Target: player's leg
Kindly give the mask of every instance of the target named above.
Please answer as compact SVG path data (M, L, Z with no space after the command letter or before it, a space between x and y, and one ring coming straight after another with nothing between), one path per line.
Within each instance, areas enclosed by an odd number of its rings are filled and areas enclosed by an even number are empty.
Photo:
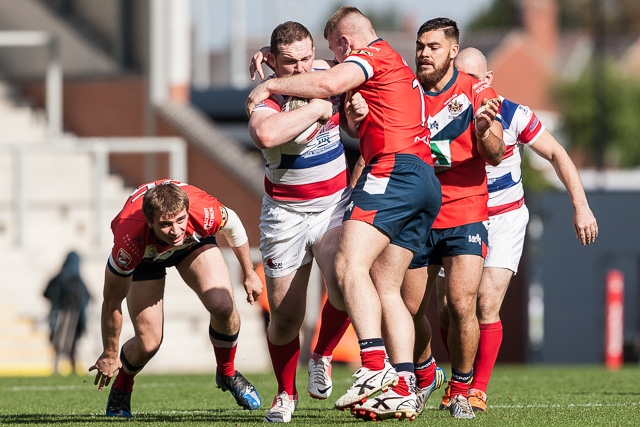
M335 226L323 234L313 245L313 253L327 287L328 296L322 308L317 341L309 361L309 370L308 391L311 397L319 399L326 399L332 393L331 364L332 354L350 324L342 296L338 288L335 273L335 256L341 227Z
M450 352L448 344L449 316L446 294L446 284L444 272L444 268L441 267L438 274L434 275L437 304L438 324L439 334L446 351L448 359L450 363ZM439 408L441 410L448 409L451 397L449 384L448 384L443 395Z
M310 261L293 272L281 277L266 277L268 295L271 317L267 333L267 342L272 365L278 386L277 394L270 409L265 416L265 422L289 422L298 401L298 394L296 386L296 372L300 350L300 341L299 332L305 317L308 282L312 265Z
M439 266L409 269L405 275L402 289L404 302L413 317L413 323L415 331L415 341L413 359L415 365L416 383L416 391L419 413L423 410L426 402L432 393L446 382L446 376L445 371L438 367L431 351L432 330L426 315L434 285L434 278L437 274Z
M477 311L480 327L480 334L479 343L474 365L474 377L469 394L469 400L475 411L486 411L487 389L488 383L497 359L503 336L503 329L499 314L500 309L512 277L517 271L523 248L525 235L529 216L527 209L524 205L518 209L491 217L488 232L489 239L488 250L478 295L478 304Z
M469 400L475 411L486 411L486 396L487 386L499 353L503 335L503 330L499 315L500 308L513 274L512 270L496 267L484 267L481 284L478 295L478 305L477 309L480 333L478 347L474 364L474 376L469 393Z
M450 351L452 374L449 382L450 394L452 398L449 408L454 417L464 418L472 417L473 413L467 400L471 380L473 376L473 365L479 338L479 328L476 313L476 301L484 260L481 256L473 255L458 255L443 258L446 277L446 296L450 322L448 336L448 343Z
M130 403L135 377L158 351L162 341L163 333L163 298L165 282L164 277L164 269L162 269L162 278L156 279L134 281L127 296L127 306L134 330L135 335L122 346L120 357L123 366L118 372L110 391L106 412L106 416L127 417L132 416Z
M397 382L377 396L371 397L364 403L355 407L352 411L357 417L366 419L405 418L414 419L418 414L418 405L415 393L415 377L413 359L414 336L413 319L402 298L401 291L404 275L413 256L412 251L390 243L375 262L371 270L371 275L381 301L383 334L390 361L398 376Z
M395 370L385 361L386 355L382 334L380 300L370 275L371 267L379 255L389 243L390 239L373 226L365 222L356 220L348 220L343 223L335 264L337 281L345 301L350 318L359 340L362 367L355 373L356 381L335 403L336 408L343 409L362 401L372 394L396 380ZM360 387L365 383L373 383L372 387Z
M241 375L235 368L235 357L240 326L240 319L234 300L231 278L222 254L216 244L205 244L192 251L177 264L178 271L187 284L196 294L210 314L209 337L212 343L217 363L216 380L218 387L224 391L229 390L239 405L246 409L257 409L261 404L261 400L254 386Z

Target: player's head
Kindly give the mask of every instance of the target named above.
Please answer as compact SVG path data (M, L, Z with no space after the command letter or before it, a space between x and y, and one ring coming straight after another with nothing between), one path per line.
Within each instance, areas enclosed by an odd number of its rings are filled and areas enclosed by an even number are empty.
M459 30L456 21L448 18L436 18L425 22L419 29L417 33L415 61L416 65L416 75L425 88L429 89L441 82L447 74L453 72L453 60L457 55L459 48Z
M297 22L287 21L277 26L272 32L270 44L270 52L267 56L267 60L270 66L275 70L276 76L280 77L293 75L311 71L315 54L312 35L306 27Z
M377 38L375 31L370 21L357 7L345 6L339 9L330 17L325 26L324 35L329 44L329 48L333 51L336 62L343 62L352 49L363 48Z
M459 52L454 61L454 65L458 70L470 75L476 79L484 81L489 84L491 84L494 76L493 71L488 70L487 61L483 53L479 50L472 47L463 49Z
M145 194L143 198L142 210L148 225L153 231L156 238L157 238L167 245L178 246L183 243L185 236L185 231L188 224L189 197L178 185L171 183L165 183L156 186L148 190Z

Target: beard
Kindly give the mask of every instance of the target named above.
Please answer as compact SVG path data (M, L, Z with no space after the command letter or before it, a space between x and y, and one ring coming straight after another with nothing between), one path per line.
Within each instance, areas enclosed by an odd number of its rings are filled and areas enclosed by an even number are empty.
M423 88L428 89L434 86L441 81L443 77L447 74L453 61L452 57L447 57L445 61L439 66L434 66L434 69L430 71L421 70L417 70L417 77L421 84L422 84ZM417 66L421 65L419 62Z

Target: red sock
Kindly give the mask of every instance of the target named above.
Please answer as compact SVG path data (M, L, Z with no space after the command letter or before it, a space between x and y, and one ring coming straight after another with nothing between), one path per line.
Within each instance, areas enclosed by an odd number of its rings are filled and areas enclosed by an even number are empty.
M451 398L458 396L456 395L461 395L467 398L470 387L470 382L462 382L451 379L449 380L450 394Z
M415 378L412 378L414 375L408 372L398 372L399 378L397 385L393 386L393 391L402 396L409 396L412 392L412 387L409 385L414 382L415 382Z
M440 326L439 327L439 328L441 339L444 345L449 361L451 360L449 348L448 343L448 330L444 329Z
M480 324L480 337L477 351L474 363L474 375L472 388L478 389L486 393L488 383L497 359L503 336L503 329L501 321L489 324Z
M431 355L425 363L419 364L415 366L416 384L418 388L423 388L427 387L432 384L435 378L435 373L437 365L435 359Z
M209 338L214 350L217 366L217 372L219 376L226 377L233 376L235 373L235 357L239 332L238 332L233 335L228 335L221 333L215 331L211 325L209 325Z
M338 310L330 304L328 298L324 304L321 316L321 322L316 345L313 353L322 356L331 356L333 351L340 341L348 327L350 322L347 312Z
M371 370L381 370L385 367L386 350L367 350L363 351L361 350L360 354L362 366L367 368Z
M297 396L296 381L296 371L300 350L299 334L290 343L283 345L274 345L267 337L268 348L274 371L278 384L278 394L285 391L291 396Z
M237 348L235 343L231 348L214 346L214 352L216 360L217 366L217 372L219 376L226 377L233 376L235 373L235 356Z
M135 374L131 374L127 373L124 369L120 369L115 379L112 387L115 389L121 390L127 393L131 392L133 388Z

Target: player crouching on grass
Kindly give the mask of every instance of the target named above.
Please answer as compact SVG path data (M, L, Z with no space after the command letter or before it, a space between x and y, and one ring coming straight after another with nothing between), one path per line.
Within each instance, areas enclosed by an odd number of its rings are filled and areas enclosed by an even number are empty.
M89 371L97 370L94 383L101 390L110 383L114 374L118 371L109 395L106 411L106 416L131 417L130 399L135 377L158 351L163 337L163 302L166 268L174 265L185 282L197 295L210 314L209 336L212 343L217 364L216 383L224 391L230 391L240 406L253 411L261 406L261 400L254 386L235 370L234 361L240 325L240 318L234 302L231 278L215 237L218 231L225 236L240 263L244 276L243 284L250 304L257 300L262 290L262 283L252 266L247 235L240 219L234 211L224 206L215 198L193 186L171 180L159 180L139 186L129 198L122 210L111 223L114 239L114 245L105 270L104 297L101 317L103 352ZM119 339L123 323L122 302L125 298L136 335L124 344L118 358Z

